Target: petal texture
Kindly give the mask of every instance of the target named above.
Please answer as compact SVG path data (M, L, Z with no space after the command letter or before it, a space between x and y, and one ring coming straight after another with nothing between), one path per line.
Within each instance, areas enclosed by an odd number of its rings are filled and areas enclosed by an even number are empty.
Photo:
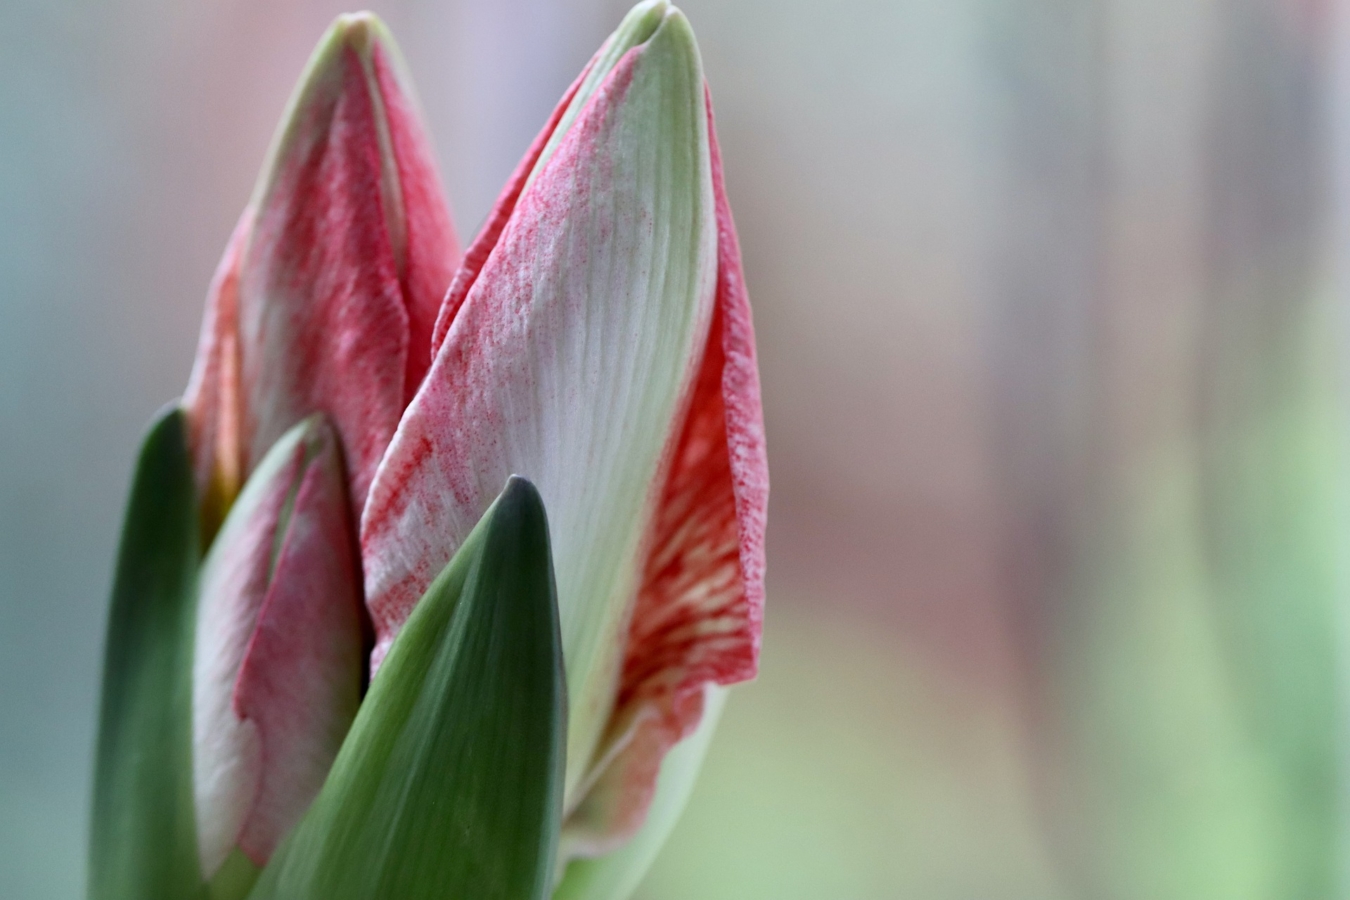
M279 440L250 480L227 519L203 567L195 646L193 687L194 787L202 872L209 879L236 845L256 864L261 866L317 793L357 709L364 667L359 572L340 453L334 431L317 416L300 424Z
M367 599L377 635L375 665L425 589L484 512L507 476L517 472L536 483L550 512L570 703L567 791L574 798L610 717L623 659L621 648L641 576L654 510L662 495L672 445L689 403L713 312L717 242L702 72L684 16L670 9L646 43L625 52L581 109L568 133L533 173L446 333L426 381L412 403L378 473L362 523Z
M437 352L455 316L501 235L525 187L557 148L558 144L604 80L628 51L650 39L670 8L667 0L648 0L635 6L597 52L565 93L511 176L484 224L466 252L437 318L433 340L433 355Z
M572 84L540 133L535 139L511 176L480 230L465 252L460 267L456 272L439 311L432 336L432 359L438 353L450 326L510 219L527 181L540 159L544 148L586 75L591 69L593 61Z
M690 408L672 453L672 465L654 522L655 529L628 634L626 654L614 715L610 726L609 757L597 768L595 785L569 819L565 838L567 850L588 856L607 852L632 835L643 822L666 751L694 730L703 714L706 684L730 685L753 677L757 669L764 596L764 537L768 495L768 472L752 317L743 277L738 240L725 192L709 97L707 108L718 235L718 266L716 306Z
M188 394L199 478L211 501L204 515L222 516L247 473L287 429L313 412L327 413L341 437L350 475L353 516L358 516L377 463L430 362L430 338L438 309L460 254L433 159L397 50L382 25L369 13L340 17L317 49L291 103L252 202L232 240L210 295L201 349Z
M402 207L403 244L396 257L401 263L399 276L409 323L408 355L404 381L404 404L412 398L432 361L431 336L438 312L461 256L432 151L422 124L410 82L394 44L374 44L371 63L386 118Z

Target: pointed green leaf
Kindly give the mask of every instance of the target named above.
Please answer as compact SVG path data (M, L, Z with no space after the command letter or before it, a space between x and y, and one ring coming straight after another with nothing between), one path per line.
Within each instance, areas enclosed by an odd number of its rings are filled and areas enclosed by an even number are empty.
M566 706L558 617L546 515L534 485L514 476L415 609L378 673L317 800L265 870L251 897L255 900L434 900L539 900L549 895L561 815Z
M93 900L177 900L193 896L200 888L192 804L190 680L196 573L199 561L198 521L183 412L175 406L161 415L150 430L140 452L126 514L117 563L108 628L95 776L88 895Z

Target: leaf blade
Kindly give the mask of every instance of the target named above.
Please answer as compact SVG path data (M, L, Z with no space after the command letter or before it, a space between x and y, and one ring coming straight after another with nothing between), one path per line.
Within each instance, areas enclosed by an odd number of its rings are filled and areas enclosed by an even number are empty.
M298 828L264 872L252 898L356 900L379 896L407 898L473 897L477 900L539 900L550 893L561 813L566 707L560 638L546 517L537 491L528 481L514 478L419 604L379 672L321 793Z
M171 900L193 896L200 888L192 800L191 745L191 665L196 573L199 560L198 518L184 413L176 406L163 413L151 427L140 452L126 513L114 581L105 655L91 834L88 896L93 900L136 900L150 896Z

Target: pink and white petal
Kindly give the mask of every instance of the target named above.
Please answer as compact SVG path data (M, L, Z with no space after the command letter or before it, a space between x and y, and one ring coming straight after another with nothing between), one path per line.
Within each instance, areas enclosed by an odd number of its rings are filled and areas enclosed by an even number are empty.
M322 424L306 434L306 468L298 488L284 536L280 536L271 583L235 685L234 714L255 729L260 766L255 799L239 831L238 846L257 866L262 866L317 795L357 711L365 665L360 584L354 524L350 518L340 454L334 433Z
M587 64L565 93L516 168L465 255L442 305L436 323L432 344L434 357L454 318L504 229L526 185L557 148L562 138L609 74L628 51L648 40L658 27L669 9L668 0L647 0L633 8Z
M453 321L511 216L527 181L537 164L545 147L579 87L594 63L593 59L568 89L512 174L481 228L465 252L441 305L436 319L431 342L431 360L437 354Z
M247 208L236 225L209 287L205 314L194 365L183 400L188 422L190 444L204 543L210 542L242 484L240 430L237 295L239 267L252 219L252 211Z
M413 114L391 74L379 76L387 36L370 15L342 16L317 51L297 94L254 202L257 215L240 269L239 308L246 466L257 460L285 430L314 411L326 412L338 430L346 454L353 516L359 515L370 481L414 386L408 383L424 365L408 357L428 352L410 345L414 325L428 341L433 302L447 286L449 267L431 261L455 243L440 227L449 223L448 212L424 207L443 204L428 168L431 156L420 133L407 128ZM414 183L406 193L400 186L401 172L412 172Z
M539 487L549 511L570 699L567 792L570 798L588 768L612 710L626 625L641 573L651 518L663 490L673 435L685 415L712 314L716 273L716 229L701 68L688 23L672 8L646 42L626 52L600 84L550 158L533 175L447 333L426 381L409 408L378 474L361 524L367 603L376 629L376 666L412 608L512 473L527 476Z
M203 564L193 663L193 772L200 864L208 880L237 845L257 862L264 862L282 823L293 823L307 806L330 763L338 742L354 715L362 674L359 584L339 452L331 428L316 418L295 427L277 442L245 486Z
M706 685L729 685L753 677L757 669L764 595L764 536L768 494L768 471L751 310L745 290L738 242L725 192L709 99L709 135L719 238L716 307L692 403L673 453L673 463L655 519L655 532L629 629L626 656L605 759L596 767L594 784L565 824L566 847L583 855L605 854L627 840L643 822L664 754L699 725Z

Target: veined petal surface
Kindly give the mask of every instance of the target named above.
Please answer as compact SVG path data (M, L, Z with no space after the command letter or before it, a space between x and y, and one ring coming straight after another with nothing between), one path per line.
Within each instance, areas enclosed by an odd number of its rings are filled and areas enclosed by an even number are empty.
M644 822L667 750L698 728L709 685L745 680L756 672L764 594L764 524L768 476L752 320L702 75L684 16L662 0L638 5L574 83L516 171L459 270L436 325L437 362L383 464L362 528L368 600L378 637L375 664L428 581L487 501L498 471L520 471L537 479L559 524L556 558L572 703L563 856L604 854L632 836ZM664 331L653 317L644 333L632 307L654 297L593 278L612 260L633 220L577 173L583 154L622 107L644 55L674 43L678 34L703 99L698 134L702 201L710 192L716 255L697 259L702 279L714 268L714 289L694 296L690 331ZM641 418L621 417L639 389L632 378L654 378L673 346L685 357L676 399L639 407ZM566 256L576 234L578 196L613 206L608 217L592 216L587 256ZM636 157L651 159L672 142L650 135ZM648 472L645 485L621 477L632 470ZM678 243L678 232L667 218L664 241ZM693 332L694 344L674 343Z
M550 512L570 707L566 786L572 803L604 735L623 663L622 649L674 446L690 401L712 318L717 270L717 233L702 72L692 35L682 13L666 7L650 38L623 53L584 104L551 155L539 162L448 328L426 381L412 402L376 478L361 526L368 603L377 635L376 665L423 591L484 513L506 476L517 472L536 483Z
M340 453L334 431L317 415L292 428L269 452L241 493L203 565L193 670L193 769L200 862L205 877L210 879L236 846L260 867L316 795L357 710L364 671L359 572Z
M739 246L724 185L709 96L708 125L718 233L718 273L714 314L689 410L678 435L630 625L620 686L606 744L608 753L595 768L592 787L570 817L564 835L564 852L592 856L610 851L637 831L652 800L663 759L672 746L694 731L704 713L705 685L730 685L753 677L757 670L764 597L764 538L768 496L768 472L752 316L744 284Z

